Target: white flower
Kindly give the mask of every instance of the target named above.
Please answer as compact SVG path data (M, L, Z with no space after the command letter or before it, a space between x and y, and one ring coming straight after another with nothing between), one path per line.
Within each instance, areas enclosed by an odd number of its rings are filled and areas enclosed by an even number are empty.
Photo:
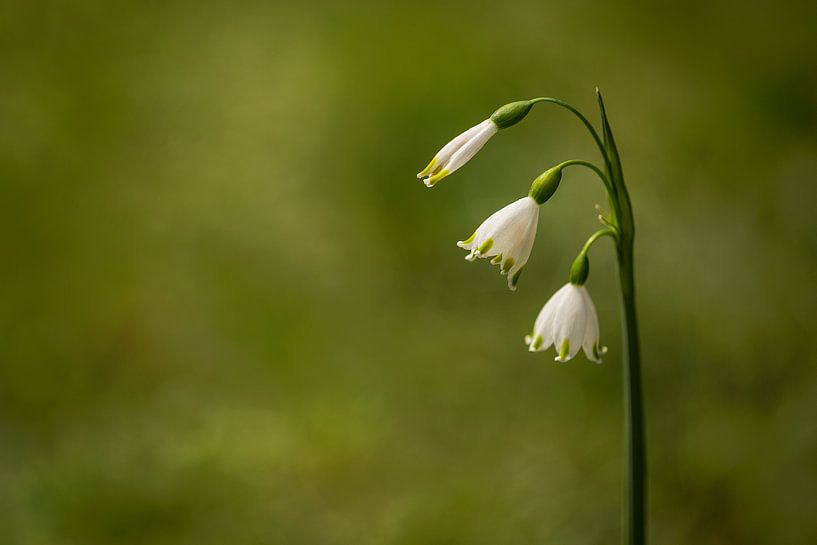
M456 171L471 159L498 130L498 126L491 119L487 119L456 137L442 148L434 157L426 168L416 176L422 179L426 186L431 187L441 179Z
M532 335L526 336L525 341L531 352L546 350L553 344L558 351L557 361L563 362L575 357L581 345L587 358L597 363L601 363L600 356L607 352L606 347L599 347L599 328L596 310L585 286L568 283L555 293L545 305L536 319Z
M457 246L471 251L465 258L471 262L477 257L493 257L491 264L501 264L500 274L507 275L509 288L515 290L518 279L529 257L535 238L539 214L539 206L533 198L527 196L506 206L486 219L467 240L458 242Z

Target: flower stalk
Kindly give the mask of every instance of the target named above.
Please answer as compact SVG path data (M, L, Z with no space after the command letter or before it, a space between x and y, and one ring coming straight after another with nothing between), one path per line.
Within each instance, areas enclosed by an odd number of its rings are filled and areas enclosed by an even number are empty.
M531 253L540 209L559 188L565 168L573 166L583 166L593 171L603 181L608 197L609 215L600 214L599 219L605 227L591 235L573 262L568 282L549 299L537 317L532 332L525 339L530 352L544 351L553 346L557 352L556 362L570 361L582 348L588 360L599 363L606 349L599 344L599 324L595 307L585 286L590 272L589 249L600 238L610 235L615 244L618 266L623 325L624 364L623 369L624 423L627 451L627 478L625 516L625 544L630 545L646 545L646 455L639 341L635 300L634 249L635 228L631 202L625 183L620 159L601 95L596 89L601 117L601 137L590 121L573 106L555 98L543 97L510 103L498 109L489 119L460 135L440 150L426 169L418 175L429 187L461 167L498 131L512 126L524 119L535 104L548 103L562 107L576 116L590 133L604 160L603 169L588 161L580 160L565 161L549 169L534 180L528 195L493 214L479 226L472 236L457 244L470 252L466 258L492 257L492 263L501 265L501 272L508 275L509 287L515 289L518 278Z
M646 473L647 469L640 353L635 294L634 261L634 244L635 228L631 202L625 183L620 159L601 94L596 89L602 124L602 138L586 117L573 107L563 101L547 97L541 97L530 101L552 103L563 107L578 117L591 134L602 155L605 166L603 176L595 166L585 161L567 161L560 166L579 164L590 167L605 181L610 207L610 218L599 217L609 228L615 239L622 310L624 358L623 374L624 412L624 427L627 449L627 479L625 519L625 544L630 545L645 545L647 541L646 532ZM580 255L586 257L586 250L595 239L593 235ZM607 234L606 229L596 233L602 233Z
M603 130L606 169L614 192L611 199L615 204L618 231L617 250L621 296L624 339L624 358L623 375L625 426L627 445L628 478L626 522L627 533L625 542L631 545L644 545L646 541L646 474L647 470L642 391L640 351L635 297L634 256L634 244L635 228L631 202L624 181L620 158L606 114L603 99L597 90Z

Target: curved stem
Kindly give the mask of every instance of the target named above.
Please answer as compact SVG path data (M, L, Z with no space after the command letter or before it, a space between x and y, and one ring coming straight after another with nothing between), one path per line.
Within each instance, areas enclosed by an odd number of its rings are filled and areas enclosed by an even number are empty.
M618 239L616 230L612 227L608 227L597 231L590 236L573 262L571 266L569 280L570 284L582 285L586 282L589 272L589 262L587 254L591 246L599 239L605 236L610 236L616 240Z
M600 91L596 89L601 115L603 140L588 119L572 106L558 99L547 97L532 98L533 103L544 102L558 105L573 113L587 128L600 151L604 161L605 173L587 161L567 161L559 166L581 165L593 169L605 183L610 204L611 221L609 227L593 234L583 248L576 261L581 260L594 242L603 236L610 235L615 238L619 269L622 309L625 356L623 370L623 379L625 414L625 432L627 439L628 468L626 522L626 544L631 545L646 545L646 453L640 354L636 307L633 251L635 230L631 201L625 184L620 159L606 114Z
M557 168L564 168L575 165L582 166L586 167L592 170L597 174L604 184L609 193L611 189L611 182L603 171L591 162L582 160L568 160L557 165Z
M575 108L569 104L556 98L546 97L538 97L530 100L533 103L537 103L542 102L555 104L568 110L576 116L585 126L591 134L603 157L606 158L604 146L601 139L593 126L585 116Z
M617 231L613 228L609 227L597 231L590 236L584 245L579 255L583 255L587 253L592 245L594 243L599 239L605 236L610 236L616 240L617 240L618 236Z

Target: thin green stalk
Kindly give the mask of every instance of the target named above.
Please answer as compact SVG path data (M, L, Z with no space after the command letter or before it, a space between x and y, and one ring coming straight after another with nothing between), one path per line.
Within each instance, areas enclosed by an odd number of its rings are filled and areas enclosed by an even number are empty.
M631 202L624 180L620 159L609 124L601 95L597 88L597 93L602 123L602 138L584 115L572 106L558 99L547 97L531 99L533 103L543 102L555 104L568 110L576 116L589 131L600 151L604 161L604 172L589 161L574 160L565 162L558 166L580 165L593 169L604 183L607 190L611 216L609 221L600 216L601 220L611 228L595 233L587 243L577 259L581 259L591 244L598 238L607 234L613 234L616 242L622 306L624 357L623 376L624 410L624 426L627 444L627 500L625 520L626 531L625 544L630 545L643 545L647 544L646 531L646 455L644 421L641 380L641 367L635 296L634 264L633 255L635 228Z
M618 236L616 230L611 227L606 227L608 228L601 229L592 234L588 239L581 250L579 255L587 254L591 246L599 239L604 236L609 236L616 240Z
M625 185L620 159L605 111L601 95L597 90L602 122L607 171L615 194L611 198L617 209L618 231L617 252L621 293L625 356L623 370L625 433L627 440L627 456L628 464L626 525L627 531L625 542L629 545L645 545L647 541L646 534L646 471L647 467L641 377L641 366L635 295L634 262L633 255L635 228L631 202Z
M639 342L635 300L632 237L627 244L619 244L618 259L621 291L625 354L625 364L623 369L625 424L628 454L628 497L627 520L628 533L626 542L630 545L644 545L646 541L646 459Z
M594 127L584 115L571 105L561 100L550 97L538 97L530 100L533 103L537 103L541 102L554 104L563 107L572 113L581 121L591 134L602 155L604 155L604 146Z
M565 168L569 166L583 166L590 169L595 172L604 184L609 194L610 188L610 182L608 178L604 172L591 162L582 160L569 160L563 162L559 164L556 168Z

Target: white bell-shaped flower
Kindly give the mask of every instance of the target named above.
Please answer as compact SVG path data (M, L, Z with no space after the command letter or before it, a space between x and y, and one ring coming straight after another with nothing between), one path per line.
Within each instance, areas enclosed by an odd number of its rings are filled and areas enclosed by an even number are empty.
M520 275L529 258L536 234L539 214L539 205L532 197L526 196L506 206L486 219L467 240L457 242L458 246L471 252L465 258L471 262L478 257L492 257L491 264L500 264L500 273L508 276L508 287L514 291Z
M418 173L417 177L423 180L426 186L431 187L443 178L457 170L470 160L498 130L497 124L492 119L488 119L467 130L453 139L438 152L424 170Z
M582 285L568 283L556 292L544 306L536 319L532 334L525 337L525 341L531 351L543 351L554 345L558 353L556 361L563 362L568 361L576 355L581 346L587 358L597 363L601 363L601 356L607 351L606 347L599 347L599 327L596 309L586 288Z

